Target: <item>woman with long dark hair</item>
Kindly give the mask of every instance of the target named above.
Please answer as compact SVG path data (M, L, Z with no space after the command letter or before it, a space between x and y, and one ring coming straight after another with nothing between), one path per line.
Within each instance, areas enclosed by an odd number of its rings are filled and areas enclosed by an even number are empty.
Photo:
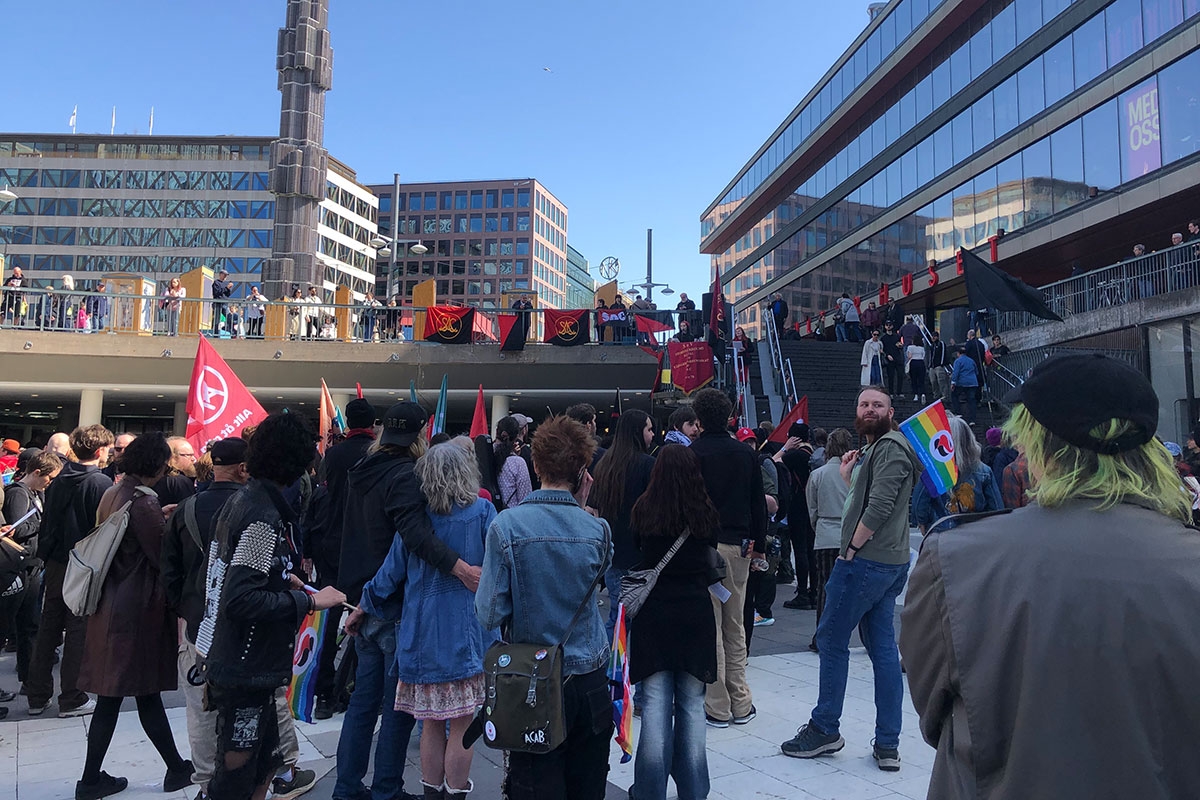
M640 611L630 624L630 681L640 682L641 729L635 760L635 783L628 794L635 800L665 800L668 775L674 778L680 800L702 800L709 795L704 701L707 684L717 680L716 641L717 633L708 586L716 582L714 553L720 517L706 491L698 457L687 447L671 444L661 450L652 471L648 489L632 507L631 524L643 556L642 568L656 566L680 535L687 534L681 546L666 565Z
M493 445L494 459L500 498L504 508L510 508L520 504L532 490L528 467L525 461L520 454L520 423L514 416L506 416L497 424L497 435Z
M647 452L654 435L653 421L645 411L633 409L625 412L619 418L615 429L613 442L596 466L594 483L589 498L589 503L609 524L612 530L614 552L612 563L604 577L611 599L618 592L622 576L640 561L640 555L630 528L630 514L635 503L646 490L655 461ZM607 629L611 640L617 617L617 604L611 601Z
M141 434L127 446L118 463L125 478L104 493L96 515L100 523L131 501L128 526L105 578L97 611L87 618L88 631L79 680L80 688L98 695L89 732L83 777L76 783L75 800L93 800L123 791L129 783L125 778L111 776L100 770L116 725L123 697L135 697L139 720L147 736L168 768L162 785L165 792L176 792L191 783L192 765L178 753L160 693L177 689L177 620L168 607L160 576L160 562L165 523L157 495L137 492L138 487L152 487L165 473L172 450L160 433Z

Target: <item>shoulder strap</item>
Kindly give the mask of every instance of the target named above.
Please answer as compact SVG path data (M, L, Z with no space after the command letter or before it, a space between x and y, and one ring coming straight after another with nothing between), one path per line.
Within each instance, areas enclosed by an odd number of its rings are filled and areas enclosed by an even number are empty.
M690 533L685 530L675 541L667 552L653 570L656 576L661 574L671 559L678 551Z
M946 531L937 531L938 527L947 522L953 521L956 527L978 521L987 518L1011 513L1014 510L1006 508L990 511L945 515L937 520L927 529L926 537L935 532L941 533ZM923 539L922 548L924 543Z
M558 644L560 647L567 641L582 615L593 593L598 586L605 572L605 564L611 542L611 532L607 522L601 520L605 533L603 550L599 569Z
M205 553L206 549L203 544L199 529L196 511L196 495L192 495L181 502L185 526L193 542L201 553ZM176 508L176 514L181 509Z

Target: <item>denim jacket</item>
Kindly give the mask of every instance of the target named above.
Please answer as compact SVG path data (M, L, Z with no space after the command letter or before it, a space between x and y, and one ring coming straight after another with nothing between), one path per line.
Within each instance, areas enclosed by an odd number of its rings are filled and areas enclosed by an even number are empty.
M393 618L389 600L403 590L403 610L396 625L396 664L399 680L411 684L445 683L481 674L484 652L498 637L498 631L484 631L475 618L473 594L458 578L439 572L437 568L409 553L400 536L396 536L384 562L375 576L365 584L360 603L365 612L385 619ZM493 504L481 498L469 506L456 508L446 515L428 512L435 535L470 565L480 566L484 559L484 536L496 514Z
M606 569L612 556L611 533L607 523L585 512L568 491L542 489L530 493L520 506L501 511L488 530L482 574L475 600L476 615L484 630L504 626L507 642L557 645L596 574ZM608 664L609 644L594 592L564 648L563 675L587 674Z

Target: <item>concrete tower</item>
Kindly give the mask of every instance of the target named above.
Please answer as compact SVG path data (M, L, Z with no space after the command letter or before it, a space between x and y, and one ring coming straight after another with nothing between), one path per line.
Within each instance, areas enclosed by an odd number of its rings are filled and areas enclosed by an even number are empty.
M328 28L328 0L288 0L285 27L279 30L277 63L279 88L282 94L280 136L271 146L270 191L276 195L275 221L272 258L264 265L263 290L272 299L283 297L294 285L320 284L325 270L316 258L319 204L324 199L328 156L323 146L325 92L331 88L333 56Z

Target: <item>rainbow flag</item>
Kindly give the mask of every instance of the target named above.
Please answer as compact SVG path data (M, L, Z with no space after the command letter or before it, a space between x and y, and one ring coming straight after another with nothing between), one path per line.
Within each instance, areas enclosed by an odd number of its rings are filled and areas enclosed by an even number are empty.
M626 763L631 760L633 753L633 695L630 677L628 655L628 631L625 610L622 603L619 608L610 658L609 679L612 698L615 729L615 740L622 750L621 763Z
M900 430L912 445L925 468L921 475L922 482L933 497L938 497L951 491L958 481L958 469L954 458L955 450L945 407L938 399L899 425Z
M308 613L297 636L294 653L292 678L287 690L288 704L294 719L312 723L319 666L319 655L324 637L327 609Z

